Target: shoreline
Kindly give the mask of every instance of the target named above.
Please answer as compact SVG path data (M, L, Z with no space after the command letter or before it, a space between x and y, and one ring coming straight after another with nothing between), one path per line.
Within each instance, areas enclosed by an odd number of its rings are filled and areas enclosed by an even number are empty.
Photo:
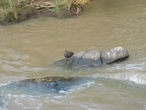
M0 3L1 7L3 4L3 6L0 10L1 15L0 16L0 25L9 25L14 24L31 19L42 17L49 17L64 18L68 18L73 16L77 16L80 15L87 3L89 3L90 0L86 0L86 2L84 3L76 3L76 4L71 0L72 2L68 4L68 2L63 2L63 4L60 0L57 4L56 2L54 3L50 1L48 3L48 0L24 0L18 3L17 2L13 3L11 3L10 1L12 0L6 0L9 1L10 3L5 3L4 0ZM34 2L29 2L32 1ZM9 9L6 9L7 8Z

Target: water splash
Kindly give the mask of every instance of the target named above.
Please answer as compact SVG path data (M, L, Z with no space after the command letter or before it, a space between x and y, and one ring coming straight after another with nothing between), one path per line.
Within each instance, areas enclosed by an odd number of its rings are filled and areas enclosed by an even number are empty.
M53 104L60 103L61 100L65 100L63 99L68 96L70 97L70 93L71 94L75 91L81 91L88 88L96 82L92 81L88 81L84 83L79 85L76 85L70 89L66 91L64 90L62 90L58 93L49 93L48 91L48 94L44 94L40 93L41 94L35 93L33 95L30 93L31 94L26 94L22 92L16 92L12 90L2 89L4 90L0 91L0 97L1 95L0 100L0 109L4 110L8 110L10 108L9 105L13 104L14 109L15 108L19 107L17 108L26 109L39 109L37 110L43 109L43 106L48 103L50 104L48 105Z
M122 81L129 81L133 82L137 84L144 85L146 85L146 74L145 73L131 72L119 72L121 73L117 73L111 74L112 73L106 74L100 74L98 73L91 76L95 78L98 77L106 78Z

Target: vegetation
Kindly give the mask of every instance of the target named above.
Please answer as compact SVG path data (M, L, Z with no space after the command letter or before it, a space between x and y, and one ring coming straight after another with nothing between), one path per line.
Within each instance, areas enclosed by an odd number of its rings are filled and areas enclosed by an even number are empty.
M41 10L45 10L48 14L49 11L53 16L60 17L60 18L65 16L65 18L67 14L70 15L76 15L80 14L80 13L83 8L90 0L0 0L0 22L1 24L5 24L9 22L14 22L21 21L23 15L24 17L24 14L26 18L31 18L33 16L38 16L36 15L41 13L37 13Z

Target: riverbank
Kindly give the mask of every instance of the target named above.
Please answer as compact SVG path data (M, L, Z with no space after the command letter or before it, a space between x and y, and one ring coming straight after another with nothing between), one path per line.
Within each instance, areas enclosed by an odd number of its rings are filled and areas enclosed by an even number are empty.
M46 17L51 16L59 18L65 18L73 16L78 15L82 12L87 3L91 2L89 1L91 0L2 0L0 3L0 24L4 25L13 24L30 19L35 18L42 17Z

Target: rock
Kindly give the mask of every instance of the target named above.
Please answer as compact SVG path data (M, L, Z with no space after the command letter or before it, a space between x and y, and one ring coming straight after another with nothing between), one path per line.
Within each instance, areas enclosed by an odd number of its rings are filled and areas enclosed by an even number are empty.
M28 79L20 81L13 82L8 85L1 87L0 89L8 91L9 90L16 92L17 90L17 94L23 93L24 94L30 94L34 95L35 93L39 94L37 93L41 93L45 94L44 93L48 94L50 92L59 93L61 91L66 91L74 87L74 86L86 83L90 80L91 80L91 78L85 77L44 77L44 78Z
M100 56L100 52L95 50L92 50L88 51L84 51L77 53L69 59L69 63L67 64L80 65L84 67L89 67L94 66L92 67L96 66L100 66L102 64L101 61Z
M80 59L79 64L83 66L94 66L92 67L96 66L100 66L102 64L101 61L100 56L100 52L95 50L90 50L92 51L88 51L85 55L84 53L84 56Z
M90 67L96 67L100 66L104 64L108 64L113 63L117 61L121 61L124 60L129 57L128 51L125 48L121 47L115 47L115 48L105 51L101 52L96 50L84 51L79 52L73 55L72 57L68 58L67 62L65 64L65 59L63 59L59 61L58 61L54 64L57 64L63 66L75 66Z
M101 56L103 64L110 64L115 62L124 60L128 58L129 56L128 52L125 48L121 47L116 47L114 48L113 48L109 50L102 52L101 51Z
M82 51L80 52L79 52L75 54L71 57L67 63L68 65L71 64L78 65L80 60L84 55L84 54L88 52L86 51Z

